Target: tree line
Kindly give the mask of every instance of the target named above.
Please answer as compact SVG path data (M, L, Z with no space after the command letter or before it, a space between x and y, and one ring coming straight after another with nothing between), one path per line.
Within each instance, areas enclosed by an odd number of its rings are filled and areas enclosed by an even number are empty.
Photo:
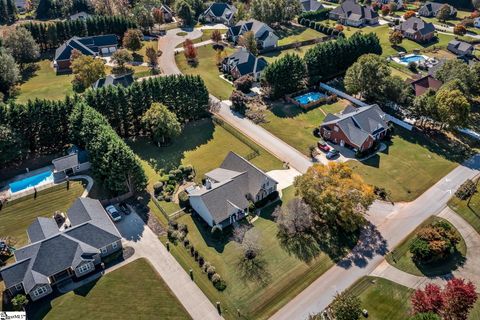
M9 25L14 23L17 19L17 11L14 0L1 0L0 3L0 25Z
M84 36L93 36L105 34L115 34L121 38L127 30L137 28L136 23L126 18L118 16L96 16L84 20L80 19L72 21L73 20L57 21L54 23L45 23L31 22L21 25L24 27L30 32L37 43L41 46L42 50L46 50L57 47L67 40L75 36L83 37Z
M37 19L44 20L68 17L70 14L83 11L90 12L92 8L89 0L76 0L66 1L44 0L39 0L38 5L35 10L35 14Z

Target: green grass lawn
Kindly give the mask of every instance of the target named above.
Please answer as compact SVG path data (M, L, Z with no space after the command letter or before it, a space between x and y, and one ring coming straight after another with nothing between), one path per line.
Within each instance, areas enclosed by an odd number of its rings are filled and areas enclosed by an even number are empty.
M222 100L228 99L234 89L232 85L219 77L220 73L216 64L216 60L215 51L211 45L208 45L197 48L198 56L198 64L194 66L189 65L183 53L177 54L175 58L178 67L182 73L187 74L200 75L204 81L210 93ZM234 50L230 48L225 48L228 54L234 53Z
M418 265L413 261L413 257L409 249L411 244L415 238L416 233L422 228L432 224L433 223L446 220L433 216L424 222L405 238L400 245L399 245L390 253L386 257L387 261L393 266L405 272L419 276L441 276L449 273L464 262L467 249L463 237L457 247L458 252L453 254L448 260L430 265Z
M292 26L288 28L284 28L275 31L279 38L278 45L284 45L297 42L314 39L324 37L325 35L313 29L299 26Z
M191 39L194 44L209 40L211 39L212 34L214 30L219 30L222 35L227 33L227 29L205 29L203 30L202 31L202 36L198 38L192 39ZM183 43L180 44L175 47L180 48L183 46Z
M25 103L30 99L32 100L36 98L42 99L59 100L63 99L65 96L73 93L71 82L73 79L73 75L57 75L51 65L52 61L48 60L41 60L38 64L39 69L35 73L35 75L20 85L20 93L17 99L17 103Z
M462 148L444 138L433 138L425 136L421 133L410 132L395 126L395 134L387 149L363 162L353 161L348 162L354 170L362 176L366 182L376 186L385 188L389 192L392 201L410 201L416 198L453 169L466 158L466 154Z
M72 292L67 293L52 300L46 300L33 304L28 316L32 319L68 319L72 320L79 319L152 319L156 318L169 319L192 319L162 279L145 259L138 259L110 273L103 276L98 280L88 284Z
M449 206L461 216L480 234L480 192L476 192L468 204L468 200L461 200L456 197L452 197L448 204Z
M266 118L267 122L261 124L261 126L309 157L309 146L314 145L318 139L313 134L313 130L319 126L328 113L336 113L344 109L349 104L344 100L340 100L332 105L323 105L306 112L299 107L292 104L288 104L280 102L273 103L272 107L266 111Z
M367 276L362 278L349 288L347 292L356 296L361 300L361 307L369 312L368 320L404 320L409 318L411 310L410 299L413 290L391 281L385 279Z
M66 189L66 184L59 185L39 192L36 199L33 198L33 195L18 199L5 206L0 212L0 236L11 236L17 241L14 247L21 247L27 243L27 238L26 229L32 223L35 218L40 216L47 217L51 217L55 211L65 212L83 192L84 188L81 182L75 181L71 181L69 190Z
M306 45L308 46L304 46L297 48L290 49L279 51L275 51L264 54L260 56L266 59L265 60L269 63L271 63L275 61L289 53L291 54L294 53L302 57L305 55L308 50L309 49L315 46L316 45Z
M220 301L225 319L266 319L310 284L334 264L332 260L325 254L321 254L309 264L305 263L290 255L282 248L276 237L277 227L271 216L276 205L272 205L264 210L248 232L257 232L262 249L260 258L263 262L263 267L259 268L257 274L262 281L250 281L242 277L239 271L238 261L242 255L242 250L239 244L229 239L228 234L221 240L215 239L199 220L188 215L183 216L177 220L187 225L189 232L188 237L201 256L215 266L217 272L223 277L227 284L226 291L220 292L215 289L184 247L180 244L171 246L171 252L179 262L185 270L193 269L195 280L197 284L212 302ZM284 190L282 199L285 203L295 195L293 187ZM237 317L237 310L241 312L241 317Z

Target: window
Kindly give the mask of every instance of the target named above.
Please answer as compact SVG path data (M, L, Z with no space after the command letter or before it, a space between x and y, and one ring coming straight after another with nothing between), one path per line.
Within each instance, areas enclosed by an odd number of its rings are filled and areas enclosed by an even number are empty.
M17 291L22 290L22 288L23 288L21 283L18 284L17 285L16 283L15 288Z
M336 126L334 126L334 131L337 132L339 131L339 128Z
M116 249L118 245L117 242L113 242L115 243L112 243L112 249Z
M92 265L89 263L82 265L79 267L77 269L80 274L84 273L92 269Z
M33 291L33 295L36 297L44 294L48 291L47 286L41 286L43 287L38 287L37 289Z
M105 247L103 248L101 248L101 253L103 254L107 253L107 248Z

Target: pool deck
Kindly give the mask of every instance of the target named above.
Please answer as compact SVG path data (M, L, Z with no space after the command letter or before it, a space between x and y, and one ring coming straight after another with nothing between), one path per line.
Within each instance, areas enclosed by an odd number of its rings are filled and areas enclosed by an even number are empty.
M46 171L53 171L54 168L53 165L50 165L18 175L11 179L1 182L0 195L0 199L4 199L13 200L33 193L35 188L31 187L14 193L11 193L9 185L14 182L28 178L39 174ZM42 190L53 186L56 182L48 182L50 183L45 183L38 186L37 190Z
M411 57L416 56L423 57L424 60L421 61L427 61L432 58L425 55L419 54L407 54L408 55L406 55L402 57L395 56L397 57L392 57L392 60L397 63L403 65L408 66L409 62L401 61L402 58L407 58L407 59ZM414 61L413 62L417 63L420 61Z

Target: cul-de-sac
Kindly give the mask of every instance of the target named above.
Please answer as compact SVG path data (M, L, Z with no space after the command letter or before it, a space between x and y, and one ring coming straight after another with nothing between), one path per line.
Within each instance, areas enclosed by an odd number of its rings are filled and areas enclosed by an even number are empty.
M480 0L0 0L0 319L117 320L145 319L180 320L480 320Z

